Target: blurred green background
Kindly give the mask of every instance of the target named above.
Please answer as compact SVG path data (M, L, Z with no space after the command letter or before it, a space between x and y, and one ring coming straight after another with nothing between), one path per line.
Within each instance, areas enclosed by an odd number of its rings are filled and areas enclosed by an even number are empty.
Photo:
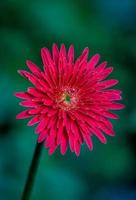
M117 136L113 138L108 137L108 145L102 144L93 136L94 149L91 153L84 144L82 147L81 156L77 158L75 155L69 152L64 156L60 155L59 150L52 156L48 156L47 150L44 148L31 200L85 200L136 200L136 175L135 171L136 167L136 91L135 93L136 77L136 0L59 0L55 1L51 0L0 0L0 91L1 95L0 100L0 200L20 200L29 167L34 150L37 137L34 133L34 129L26 126L27 120L17 121L15 118L16 114L23 109L18 105L18 101L13 95L15 91L25 91L27 87L31 85L17 74L17 69L26 69L25 60L29 59L41 66L40 49L45 46L51 48L53 41L58 44L65 43L67 48L70 44L74 44L76 53L76 57L80 54L83 48L87 46L90 48L90 56L96 53L102 54L101 60L108 60L109 64L113 66L115 70L111 76L120 80L118 86L123 92L123 102L127 108L119 112L121 120L113 122Z

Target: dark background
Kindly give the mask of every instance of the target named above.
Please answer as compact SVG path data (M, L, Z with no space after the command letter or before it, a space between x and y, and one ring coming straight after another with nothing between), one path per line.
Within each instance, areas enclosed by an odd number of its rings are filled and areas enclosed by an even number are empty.
M17 113L24 109L18 105L18 101L13 95L15 91L25 91L27 87L31 85L17 74L17 69L26 69L25 60L29 59L41 66L40 49L45 46L51 48L53 41L59 45L65 42L67 49L70 44L74 44L77 57L81 52L84 47L88 46L90 50L90 56L96 53L101 53L101 60L108 60L109 64L115 67L111 78L119 79L118 89L123 90L123 102L127 107L123 110L118 112L121 120L113 122L117 136L113 138L108 137L108 145L101 144L96 138L93 137L94 149L91 153L84 144L81 151L81 157L77 157L69 151L64 157L60 155L59 150L52 156L48 156L47 150L43 149L42 157L36 179L35 186L33 191L32 200L85 200L135 200L136 198L136 130L136 95L135 91L136 83L136 0L81 0L59 0L55 1L51 0L1 0L0 3L0 200L20 200L27 174L36 143L37 137L34 133L34 129L26 126L27 120L17 121L15 117Z

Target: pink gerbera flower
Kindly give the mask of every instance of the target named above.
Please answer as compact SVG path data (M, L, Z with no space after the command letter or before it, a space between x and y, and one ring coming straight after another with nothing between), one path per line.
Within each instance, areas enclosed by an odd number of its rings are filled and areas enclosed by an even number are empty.
M74 48L71 44L67 54L64 43L61 45L60 52L55 43L52 48L52 55L47 48L42 48L41 55L44 67L43 71L33 63L30 61L25 62L32 73L22 70L18 71L20 75L28 79L34 86L27 89L27 92L17 92L15 95L20 98L25 99L19 104L29 108L17 115L17 119L32 118L28 123L28 127L38 123L38 124L34 132L38 134L38 141L39 143L44 141L44 146L49 149L49 154L53 153L60 144L60 148L61 154L65 154L69 144L71 152L75 152L78 156L80 153L80 146L85 142L91 151L93 147L91 136L95 135L102 143L106 143L106 139L105 134L112 136L114 136L113 126L109 119L118 119L117 115L111 112L111 110L118 110L125 107L121 104L114 101L121 99L121 91L114 89L107 89L117 84L119 82L115 79L105 80L108 76L113 71L113 67L106 68L107 63L106 61L99 64L100 54L95 54L89 61L87 61L89 48L85 48L79 58L74 63Z

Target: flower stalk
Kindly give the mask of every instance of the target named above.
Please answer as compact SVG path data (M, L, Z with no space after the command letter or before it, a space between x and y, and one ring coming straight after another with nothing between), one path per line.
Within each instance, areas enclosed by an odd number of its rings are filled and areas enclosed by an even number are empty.
M42 149L42 143L37 143L36 146L33 158L29 169L28 176L26 180L26 182L23 193L22 198L22 200L30 200L30 198L32 191L34 183L35 178L39 163L41 155Z

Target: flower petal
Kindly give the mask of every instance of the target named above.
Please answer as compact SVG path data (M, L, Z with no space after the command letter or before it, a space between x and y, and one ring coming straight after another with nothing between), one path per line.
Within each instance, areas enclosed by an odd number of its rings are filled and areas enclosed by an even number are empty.
M41 76L41 71L37 65L32 62L28 60L27 59L26 64L33 74L34 74L39 77Z
M35 133L37 133L42 132L46 126L45 120L44 120L40 121L40 122L37 127L36 126Z
M98 90L102 90L113 86L117 84L118 82L118 80L110 79L112 80L107 80L102 82L98 82L96 88Z
M16 119L23 119L31 117L31 116L28 112L28 110L24 110L26 111L23 111L16 116Z
M31 95L26 92L17 92L16 91L15 96L22 99L28 99L32 97Z
M39 143L43 142L46 138L48 134L48 131L47 130L43 130L45 131L40 132L38 136L38 143Z
M38 104L36 102L30 101L23 101L19 103L21 106L28 107L36 107Z
M112 103L113 104L109 105L109 109L114 110L119 110L125 108L125 106L124 105L120 103L114 103L116 102Z
M80 143L79 142L75 140L74 143L74 147L76 155L79 156L80 154Z
M66 137L65 135L64 137L64 133L61 140L60 149L61 153L63 156L66 152L68 147L68 143Z
M53 59L56 65L58 65L59 56L59 52L58 48L56 44L53 44L52 49Z
M90 151L94 150L93 149L93 146L92 141L89 135L84 134L83 137L84 135L84 139Z
M36 124L40 121L39 116L34 116L27 124L28 126L32 126Z
M115 119L119 119L119 116L116 114L109 111L103 111L100 113L104 116L108 118Z
M73 45L71 45L68 51L68 61L69 63L73 63L74 61L74 49Z
M107 142L107 141L105 137L101 131L94 127L91 128L91 129L94 135L96 135L96 136L102 143L106 144Z
M89 61L88 64L87 64L89 69L92 70L94 69L98 62L100 58L100 55L99 54L95 54Z

